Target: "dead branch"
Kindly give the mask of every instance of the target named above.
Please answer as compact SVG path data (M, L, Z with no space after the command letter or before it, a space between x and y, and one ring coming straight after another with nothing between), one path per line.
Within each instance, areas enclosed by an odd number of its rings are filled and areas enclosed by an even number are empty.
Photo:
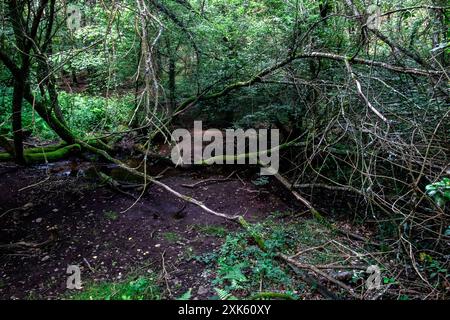
M321 217L320 213L314 208L310 202L306 200L306 199L293 189L293 185L286 179L283 177L278 173L277 172L274 176L283 186L291 192L294 197L305 205L313 215L315 217Z
M369 109L375 113L382 121L389 125L390 121L379 111L372 105L368 99L364 94L362 91L361 85L353 71L348 60L344 60L347 70L349 73L353 81L355 82L358 94L365 103Z
M232 216L212 210L200 201L191 197L182 194L165 184L151 176L129 167L121 161L111 156L105 151L92 146L83 141L79 141L80 145L89 150L101 156L111 162L114 163L126 171L137 177L144 178L144 184L150 182L164 189L175 196L183 200L198 206L208 213L230 220L236 220L240 217L237 215Z
M320 285L319 279L316 278L310 275L306 272L296 267L295 265L288 263L288 265L294 272L297 276L298 276L305 282L312 287L315 287L320 294L324 297L328 299L335 300L339 300L339 298L332 292L328 290L328 288L321 284Z
M50 234L47 240L40 242L31 242L21 241L14 243L0 245L0 251L8 252L23 251L29 250L32 249L39 249L44 247L54 242L58 241L59 237L57 228L58 227L54 226L47 229L49 230Z
M194 188L198 186L199 185L212 183L210 182L222 182L229 181L231 177L235 174L236 171L233 171L230 175L225 178L215 178L207 179L191 184L182 184L183 187L192 188Z
M353 288L350 287L344 283L334 278L328 274L322 271L313 265L312 265L301 263L295 260L284 254L280 253L277 256L288 263L293 265L301 269L308 269L321 276L340 287L345 290L354 298L359 299L360 297L354 292Z

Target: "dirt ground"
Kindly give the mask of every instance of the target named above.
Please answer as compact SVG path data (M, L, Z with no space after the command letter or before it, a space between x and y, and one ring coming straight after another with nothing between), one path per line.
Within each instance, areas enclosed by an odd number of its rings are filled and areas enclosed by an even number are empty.
M201 232L201 226L221 226L229 230L236 230L238 226L205 212L191 204L186 204L156 186L152 186L137 200L125 194L119 193L86 174L92 168L90 163L78 163L70 160L48 165L19 168L11 163L0 164L0 244L16 243L17 247L4 251L0 258L0 299L34 298L57 299L67 294L66 283L67 278L66 269L68 265L80 265L82 281L120 280L134 270L139 269L159 272L165 268L167 284L174 298L191 287L194 299L208 298L213 292L210 286L213 275L204 272L204 267L194 259L185 259L190 255L200 255L218 248L222 240L218 237ZM171 169L165 171L162 181L178 191L202 201L215 210L229 214L242 214L250 221L262 221L270 212L290 210L288 195L276 190L270 190L252 183L255 173L250 171L237 171L229 180L206 183L205 179L222 179L229 176L233 169L228 168L223 172L210 168L190 170ZM201 181L205 182L194 187L184 187ZM132 192L138 196L140 192Z

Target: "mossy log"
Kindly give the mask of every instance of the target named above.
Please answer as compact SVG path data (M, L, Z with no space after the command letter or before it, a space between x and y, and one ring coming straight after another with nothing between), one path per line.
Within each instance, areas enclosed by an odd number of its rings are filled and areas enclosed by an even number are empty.
M33 164L57 161L66 157L69 155L80 151L81 149L79 144L74 144L66 146L53 149L54 146L46 148L31 148L28 150L26 149L24 153L25 160L27 164ZM5 152L6 153L0 153L0 161L14 161L14 157L10 154Z
M264 241L260 233L259 233L253 228L251 224L246 221L243 216L238 216L237 220L240 225L245 229L254 240L257 244L260 249L264 251L267 251Z
M66 142L60 142L60 143L43 146L38 146L25 149L24 151L29 154L34 153L46 153L55 151L64 147L68 145L67 144Z
M276 292L260 292L251 296L248 300L261 300L278 299L291 300L295 300L295 298L292 294Z

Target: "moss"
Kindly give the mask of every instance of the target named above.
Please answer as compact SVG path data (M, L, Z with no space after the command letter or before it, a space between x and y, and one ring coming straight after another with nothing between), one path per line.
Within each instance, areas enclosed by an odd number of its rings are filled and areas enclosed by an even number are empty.
M266 249L263 238L262 238L261 234L260 234L254 229L252 225L247 222L242 216L238 216L238 221L243 228L250 234L261 250L266 251Z
M24 152L28 154L35 153L41 153L46 152L46 153L55 151L68 145L67 144L66 142L61 142L61 143L49 145L48 146L36 147L25 149Z
M259 292L261 293L257 293L251 296L248 300L257 300L261 299L262 300L275 299L294 300L297 298L291 294L287 293L271 292Z
M61 148L57 148L53 146L46 148L33 148L25 150L24 155L27 164L32 164L57 161L65 157L74 152L77 152L81 150L80 145L76 144L72 144ZM12 161L15 159L8 153L0 153L0 161Z
M119 214L117 212L113 211L108 211L104 213L105 217L110 220L114 220L113 221L118 219L119 218Z
M0 161L8 161L13 160L13 157L8 153L0 153Z
M197 225L196 227L199 231L200 232L210 236L212 236L224 238L228 233L227 229L222 226L210 225Z
M181 240L181 236L178 234L174 232L164 232L163 235L164 239L169 242L174 243Z

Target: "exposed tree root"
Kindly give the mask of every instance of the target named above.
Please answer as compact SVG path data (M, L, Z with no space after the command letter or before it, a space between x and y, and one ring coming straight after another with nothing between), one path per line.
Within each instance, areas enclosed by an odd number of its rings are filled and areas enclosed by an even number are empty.
M143 178L146 184L151 182L161 187L170 193L179 198L200 207L205 211L211 214L230 220L237 220L239 216L237 215L232 216L223 213L217 212L211 209L198 200L182 194L177 191L173 189L169 186L159 181L155 178L151 176L141 172L135 169L131 168L121 161L111 156L105 151L97 148L83 141L78 141L79 144L86 149L97 154L101 156L107 160L117 165L124 170L137 177Z
M130 193L123 190L122 191L121 184L115 180L111 177L101 172L97 172L98 175L102 181L103 182L107 184L114 190L125 195L134 199L135 200L137 200L137 197Z
M234 175L236 171L233 171L232 173L225 178L221 178L209 179L203 180L193 184L182 184L183 187L192 188L194 188L200 185L204 184L208 184L214 182L222 182L229 181L231 177L232 176Z
M31 250L35 249L39 249L44 247L54 242L58 241L59 237L57 228L55 227L51 227L47 229L50 233L50 234L48 239L42 242L37 243L35 242L30 242L20 241L15 243L5 244L0 245L0 252L6 252L4 253L13 252Z

